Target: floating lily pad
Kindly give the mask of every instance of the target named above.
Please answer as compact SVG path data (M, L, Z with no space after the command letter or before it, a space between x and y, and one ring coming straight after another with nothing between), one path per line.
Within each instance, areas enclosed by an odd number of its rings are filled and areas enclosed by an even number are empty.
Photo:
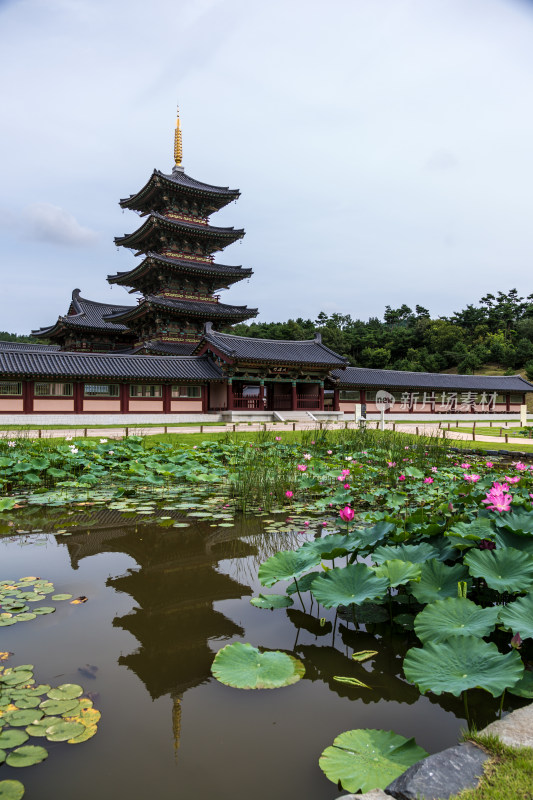
M11 728L0 733L0 748L7 749L19 746L25 743L29 737L27 732L15 728Z
M0 682L8 686L15 686L21 684L25 684L33 679L33 673L29 671L20 670L18 671L13 671L9 673L5 673L0 676Z
M23 784L16 780L4 780L0 782L0 800L21 800L25 792L25 788Z
M40 746L34 745L25 745L14 750L7 756L6 761L7 764L12 767L27 767L41 762L48 757L48 753L46 749Z
M84 728L83 732L76 736L68 740L68 744L75 744L84 742L91 738L96 734L97 730L97 725L92 725Z
M47 694L49 698L56 700L72 700L80 697L83 693L82 687L76 684L63 684L56 688L50 689Z
M408 739L389 731L358 729L345 732L336 737L332 746L325 748L319 760L319 765L329 780L340 785L345 790L351 792L365 792L378 788L383 789L409 767L427 756L427 752L418 746L413 739Z
M217 653L211 668L213 675L222 683L237 688L245 689L278 688L295 683L303 677L305 669L301 661L285 653L278 651L261 652L250 644L237 642L226 646Z
M416 617L414 621L415 632L422 642L431 641L435 643L441 642L455 636L471 636L486 637L494 628L498 615L498 607L494 606L483 608L468 599L448 597L427 605Z
M46 715L61 715L70 711L78 707L78 702L74 699L57 700L49 699L41 703L40 707Z
M417 685L421 692L431 691L437 694L449 692L458 697L465 690L478 687L486 690L496 697L502 694L504 690L515 685L523 675L524 667L519 654L514 650L503 655L498 650L495 644L473 636L455 637L437 644L428 641L423 648L411 648L406 654L403 665L406 678Z
M250 603L254 606L259 608L268 609L287 607L293 605L293 600L286 595L268 594L267 595L259 594L259 596L251 598Z
M43 711L36 709L19 709L8 712L6 718L11 726L18 727L25 727L33 724L36 720L40 720L43 716Z
M43 607L39 607L33 608L33 613L37 615L42 615L49 614L55 612L55 607L49 607L41 606Z
M64 593L60 594L56 594L52 595L51 599L55 601L57 601L68 600L72 598L72 594L69 594Z
M29 694L22 697L16 698L16 705L21 709L28 709L35 708L39 705L41 701L41 697L37 695L31 695Z
M65 721L60 717L55 717L47 716L26 727L25 730L31 737L46 737L46 730L50 725Z
M50 741L66 741L77 736L78 736L84 732L85 726L80 722L69 721L61 720L63 721L54 723L46 728L46 738Z

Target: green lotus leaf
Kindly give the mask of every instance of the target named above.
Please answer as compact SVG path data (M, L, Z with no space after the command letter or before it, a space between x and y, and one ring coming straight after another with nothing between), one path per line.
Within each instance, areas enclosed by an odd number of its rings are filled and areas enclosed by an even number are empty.
M23 613L17 614L16 618L18 622L19 621L28 621L36 618L36 614L31 612L25 612Z
M0 748L7 749L19 746L25 743L29 737L27 732L15 728L11 728L0 733Z
M475 542L484 539L492 539L494 534L494 528L492 522L489 518L480 517L468 523L463 522L459 522L453 525L447 535L454 545L459 548L470 547Z
M370 689L371 687L359 680L353 677L345 676L333 676L333 680L342 683L363 688Z
M61 594L56 594L52 595L51 599L55 601L59 601L71 599L73 594L69 594L63 593Z
M504 513L498 516L496 522L499 527L504 527L513 532L519 535L528 535L533 534L533 516L530 511L522 510L511 513Z
M6 718L9 724L10 725L16 727L25 727L32 724L37 720L37 721L41 719L43 715L42 711L38 709L17 709L6 714Z
M306 572L320 562L320 557L312 551L307 553L300 550L296 551L289 550L287 551L280 551L260 565L258 572L258 577L262 585L269 587L281 580L292 580L297 579Z
M55 607L49 607L41 606L43 607L33 608L33 613L37 615L42 615L49 614L55 612Z
M453 636L487 636L494 628L498 615L498 610L497 606L484 608L467 599L455 597L447 597L427 605L415 618L414 627L416 633L423 643L430 641L436 643L444 641Z
M265 594L259 594L259 596L251 598L250 603L257 608L270 609L286 607L293 605L293 600L285 595L271 594L263 595Z
M288 595L295 594L299 589L300 593L309 591L313 582L316 578L323 573L318 571L314 571L304 575L300 578L297 579L297 586L294 581L287 587L286 592Z
M455 636L448 640L437 644L428 641L423 648L411 648L406 654L403 665L406 678L417 686L423 694L428 691L438 694L449 692L458 697L461 692L471 688L483 688L495 697L501 695L504 690L515 685L523 675L524 667L519 654L514 650L504 655L500 653L494 643L489 643L475 636Z
M319 603L328 608L336 607L340 605L360 604L367 600L372 600L382 597L386 592L389 585L387 578L376 576L373 570L361 563L357 563L341 568L336 568L314 580L311 591Z
M413 739L408 739L389 731L366 729L357 729L344 732L335 738L333 745L326 748L319 759L319 765L329 780L342 786L344 790L351 792L366 792L375 789L383 789L409 767L427 756L427 752L418 746Z
M29 602L41 602L46 599L44 594L33 592L28 592L26 593L25 594L25 599Z
M56 688L50 689L47 694L49 698L56 700L72 700L80 697L83 693L82 687L76 684L63 684Z
M533 536L523 536L504 528L499 528L495 536L494 540L498 549L505 548L512 548L533 555Z
M415 582L419 580L421 572L421 565L415 564L397 559L393 560L385 561L374 569L375 574L379 577L383 577L387 579L391 587L396 587L411 581Z
M468 552L464 559L469 568L470 573L474 576L483 578L489 587L501 593L506 592L516 592L525 590L533 586L533 556L511 548L503 550L472 550Z
M24 796L25 790L24 785L20 782L16 780L4 780L0 782L0 800L20 800Z
M67 721L63 721L55 723L46 728L46 738L50 741L66 741L69 739L74 738L82 734L86 728L81 722Z
M39 705L41 701L41 697L36 694L29 694L22 697L16 698L16 705L21 709L28 709L35 708Z
M313 553L319 560L324 559L331 559L343 556L356 549L357 544L350 535L337 533L328 535L323 537L306 543L301 546L299 552L308 553Z
M85 727L84 731L75 737L68 740L68 744L74 744L81 743L86 741L94 736L97 731L97 725L91 725L86 727Z
M0 764L4 763L4 762L6 759L6 754L4 750L2 749L0 749Z
M78 702L74 699L55 700L49 699L41 703L40 707L46 715L61 715L78 707Z
M428 543L424 542L420 544L410 545L402 544L398 546L392 546L386 545L376 548L372 556L373 561L378 564L382 564L384 561L397 559L408 562L415 563L423 563L433 558L439 558L439 551Z
M261 652L250 644L237 642L226 646L217 653L211 668L214 677L222 683L236 688L247 689L272 689L290 685L297 682L304 676L305 668L301 661L285 653L278 651Z
M467 568L459 564L451 566L447 566L437 559L431 559L422 566L420 581L417 583L410 584L409 589L416 599L421 603L430 603L446 597L456 597L458 590L457 582L466 580L468 573Z
M529 671L525 671L523 676L515 685L508 689L509 692L514 695L526 698L533 699L533 672Z
M382 520L372 527L358 529L352 532L351 536L357 547L370 547L385 538L394 531L396 527L395 524Z
M14 750L7 756L6 763L12 767L27 767L41 762L48 757L48 753L46 749L40 746L34 745L25 745Z
M533 638L533 594L528 594L501 608L499 614L499 618L504 627L511 630L514 634L519 633L522 639Z

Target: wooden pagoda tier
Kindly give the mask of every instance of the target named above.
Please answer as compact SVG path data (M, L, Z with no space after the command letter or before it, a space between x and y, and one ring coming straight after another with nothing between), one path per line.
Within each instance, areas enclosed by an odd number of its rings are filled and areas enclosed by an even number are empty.
M59 317L54 324L32 331L32 336L49 340L57 344L62 350L94 352L106 352L128 348L134 343L135 337L123 323L105 320L107 314L124 313L131 310L132 306L126 306L97 302L81 297L79 288L72 291L72 298L67 314Z
M146 294L153 294L156 286L168 291L174 291L178 289L190 290L193 286L198 286L200 290L198 294L211 293L219 289L227 289L231 285L251 276L254 272L249 268L225 265L191 259L169 257L150 251L139 265L130 271L109 275L107 279L110 284L115 284L127 287L134 287L132 291L138 290Z
M197 217L206 218L240 196L239 190L210 185L193 179L176 166L171 174L165 174L158 170L154 170L146 185L138 192L120 201L120 206L124 209L134 210L144 214L154 211L162 211L172 205L179 205L184 212Z
M190 221L168 211L165 215L158 212L152 212L142 226L134 232L115 239L115 244L136 250L140 253L155 251L170 257L195 256L209 260L214 252L221 250L244 236L244 229L224 228L211 226L205 221Z
M215 298L198 300L191 296L179 296L166 294L144 296L137 306L108 316L106 320L126 325L135 332L137 344L152 341L178 343L192 343L200 340L207 319L213 320L215 324L225 327L257 315L258 310L242 306L236 306L219 303Z

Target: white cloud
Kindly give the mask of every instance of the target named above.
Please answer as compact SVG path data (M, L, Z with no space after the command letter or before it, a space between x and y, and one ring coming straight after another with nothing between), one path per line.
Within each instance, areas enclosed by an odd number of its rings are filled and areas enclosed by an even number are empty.
M83 247L95 244L98 238L97 233L81 225L72 214L62 208L45 202L31 204L24 210L21 231L24 238L28 237L36 240L65 245Z

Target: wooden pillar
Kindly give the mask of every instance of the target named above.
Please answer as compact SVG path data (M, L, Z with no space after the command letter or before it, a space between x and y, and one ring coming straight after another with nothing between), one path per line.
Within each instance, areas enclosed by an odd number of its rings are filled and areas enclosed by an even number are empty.
M509 412L510 412L510 404L511 406L510 399L510 392L506 393L506 411Z
M74 383L73 386L74 413L83 413L84 384L83 383Z
M333 410L336 411L340 411L340 392L339 388L334 388L333 393Z
M162 388L163 408L163 413L171 413L171 396L172 388L170 384L163 384Z
M207 413L209 405L209 386L208 384L202 385L201 389L202 407L202 412Z
M120 409L121 413L128 413L129 409L129 396L130 388L129 384L120 384Z
M324 409L324 383L320 381L319 388L319 410L323 411Z
M230 378L227 383L227 410L233 410L233 396L232 379Z
M297 385L295 380L291 384L291 410L297 410Z
M34 386L34 381L23 381L22 385L23 401L23 413L33 413Z
M264 396L264 381L260 381L258 402L259 406L258 410L261 411L265 410Z

